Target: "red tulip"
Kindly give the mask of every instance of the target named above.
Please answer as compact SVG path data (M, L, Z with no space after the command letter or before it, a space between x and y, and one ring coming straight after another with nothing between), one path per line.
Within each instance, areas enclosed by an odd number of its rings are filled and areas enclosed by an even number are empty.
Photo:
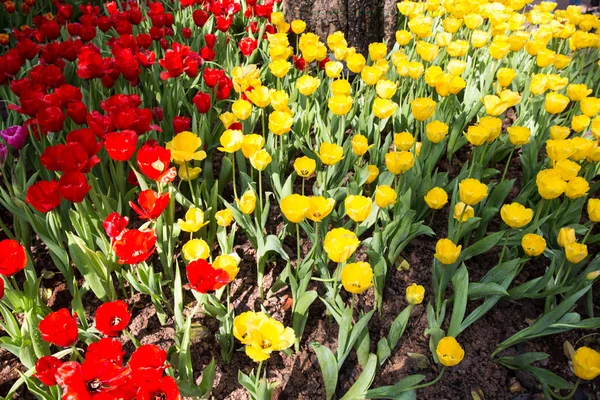
M160 182L165 183L173 181L177 175L175 167L169 168L170 162L170 151L158 145L158 141L150 140L143 144L137 153L137 164L143 174L147 176L150 179Z
M249 37L246 37L239 42L239 48L242 54L247 57L251 55L257 48L258 45L258 41Z
M177 116L173 118L173 125L174 133L176 134L184 131L188 131L191 127L191 120L189 117L181 116Z
M136 399L141 400L151 400L155 399L174 400L180 400L181 398L179 389L175 380L169 376L163 376L162 378L141 384L136 395Z
M199 113L203 114L208 112L210 110L211 106L211 99L209 94L201 92L198 92L193 98L192 100L197 109Z
M81 48L78 55L77 76L83 79L100 78L103 74L103 62L102 57L96 50L89 46Z
M105 335L110 336L117 336L120 332L126 328L130 320L131 314L126 303L120 300L105 303L99 306L96 312L95 319L96 329Z
M38 328L44 341L54 344L61 347L68 347L75 343L78 339L78 328L76 318L76 314L72 315L67 308L63 308L55 312L51 312L39 323Z
M192 34L192 32L190 28L183 28L181 32L182 32L183 37L187 39L191 38Z
M51 181L40 181L33 184L27 189L26 198L26 202L40 212L46 213L55 209L60 205L61 199L58 189L58 183L55 179Z
M6 239L1 241L0 242L0 254L2 254L2 258L0 260L0 275L7 277L9 277L24 269L26 265L27 259L25 248L15 240L11 239Z
M107 235L111 238L116 238L126 229L129 219L128 217L122 217L118 212L114 212L109 214L103 222L103 227Z
M58 182L58 191L61 197L73 203L77 203L82 202L91 188L84 173L80 172L64 172Z
M210 34L205 34L204 37L206 45L207 46L212 49L215 46L217 38L215 34L209 33Z
M56 374L57 370L63 363L61 360L53 356L43 356L36 362L35 369L36 372L35 375L44 385L49 386L53 386L57 384L56 378Z
M132 201L129 202L131 207L138 215L140 219L147 219L145 220L157 219L164 210L169 205L169 193L160 194L150 189L148 189L141 192L138 197L138 202L139 206Z
M46 132L60 132L63 128L66 117L60 108L55 106L51 106L40 110L36 117L38 123L42 129Z
M99 362L104 361L108 361L113 364L120 367L123 363L123 357L125 353L123 350L122 344L116 339L108 337L109 338L103 338L95 342L90 344L87 348L85 356L86 361Z
M212 88L216 86L220 77L223 75L223 71L218 69L209 68L205 68L203 74L203 78L207 86Z
M106 135L104 145L109 156L112 160L119 161L128 161L136 151L138 136L133 130L124 130L119 132L113 132Z
M209 19L209 15L205 10L197 9L192 14L193 20L195 24L199 27L203 27Z
M118 366L108 361L91 361L86 360L82 364L72 361L65 362L58 369L56 375L57 382L63 390L62 398L70 400L98 400L121 399L128 399L133 398L127 393L131 391L125 387L130 377L127 369Z
M67 107L66 113L77 125L81 125L85 124L87 116L87 108L85 104L81 102L70 102Z
M151 382L160 379L166 367L165 363L168 354L163 350L156 346L151 344L147 344L139 347L135 350L130 359L128 365L132 372L132 376L135 382Z
M155 231L152 229L146 229L142 230L125 230L114 242L112 246L113 250L117 254L119 264L136 264L144 261L155 251L155 244L157 239Z
M200 259L192 262L186 266L186 270L187 276L190 283L190 287L194 290L201 293L206 293L210 291L214 291L219 289L227 284L231 281L228 273L224 270L215 268L205 260Z
M222 32L226 32L232 24L233 20L231 16L228 17L218 16L216 20L216 26L218 30Z

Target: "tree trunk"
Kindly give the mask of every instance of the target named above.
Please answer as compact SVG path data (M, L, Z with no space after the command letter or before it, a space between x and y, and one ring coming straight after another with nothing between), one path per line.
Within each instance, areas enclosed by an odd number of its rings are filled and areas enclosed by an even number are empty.
M307 23L307 30L320 36L322 41L325 41L328 35L338 30L344 32L349 45L354 47L363 54L367 52L369 43L386 40L391 44L397 23L397 16L396 1L392 0L284 0L284 10L287 20L302 19Z

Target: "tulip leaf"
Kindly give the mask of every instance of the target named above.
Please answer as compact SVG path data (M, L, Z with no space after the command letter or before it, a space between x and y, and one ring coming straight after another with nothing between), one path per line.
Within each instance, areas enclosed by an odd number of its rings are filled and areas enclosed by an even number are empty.
M359 377L355 382L350 389L340 400L354 400L365 399L366 394L368 389L372 383L374 379L377 368L377 356L374 354L370 354L363 370Z
M394 385L390 386L385 386L368 390L366 394L366 399L405 399L416 398L415 392L410 389L422 382L426 377L425 375L417 374L415 375L411 375L404 378L399 381ZM412 393L411 397L400 397L401 395L411 393Z
M336 390L338 378L338 365L335 356L330 349L317 342L312 342L311 346L317 355L318 360L322 373L326 391L326 399L328 400L332 398Z
M413 307L409 305L398 315L391 325L389 334L387 340L390 349L393 350L397 344L400 338L403 334L407 326L410 315Z
M466 310L468 295L469 280L468 273L466 266L463 263L460 268L456 272L452 278L452 282L454 290L454 303L447 335L449 336L456 337L460 332L460 326L463 320Z
M109 274L100 258L99 253L94 252L86 246L82 239L67 231L68 245L69 251L74 264L79 270L85 279L87 284L98 298L104 301L109 301L115 298L113 285ZM108 288L112 287L112 292Z
M462 251L459 257L459 261L466 261L474 257L484 253L488 251L492 248L506 235L505 231L500 231L492 234L478 241L472 245ZM468 219L470 220L474 218Z
M469 283L468 288L468 296L470 300L474 300L488 297L497 295L502 296L508 296L508 291L500 285L496 283L491 282L489 283Z

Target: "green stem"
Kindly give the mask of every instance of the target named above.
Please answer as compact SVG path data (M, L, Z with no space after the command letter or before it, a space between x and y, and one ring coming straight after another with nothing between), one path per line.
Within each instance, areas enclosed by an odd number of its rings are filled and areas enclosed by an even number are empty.
M410 389L413 390L424 388L432 385L439 381L442 377L443 376L446 369L445 365L441 370L439 374L435 379L431 381L420 385L414 386Z
M533 223L533 232L535 232L538 226L538 222L543 209L545 205L545 199L542 198L538 204L535 217Z
M238 197L237 195L236 182L235 163L235 153L231 153L232 157L232 167L233 185L234 196L237 200Z
M590 235L594 227L595 223L592 223L589 228L581 243L584 244Z
M575 393L581 381L581 379L578 379L572 389L570 393L565 396L561 396L555 393L551 390L549 390L550 395L554 398L558 400L566 400L571 398Z
M512 159L513 154L515 150L515 147L513 147L509 155L508 160L505 167L501 180L501 182L503 182L506 176L510 163Z
M299 224L300 223L296 224L296 229L297 249L297 263L296 267L299 268L302 260L301 255L300 235L300 231Z
M509 240L511 230L510 227L507 231L506 236L502 250L499 258L498 265L501 264L504 256L507 245L508 240Z

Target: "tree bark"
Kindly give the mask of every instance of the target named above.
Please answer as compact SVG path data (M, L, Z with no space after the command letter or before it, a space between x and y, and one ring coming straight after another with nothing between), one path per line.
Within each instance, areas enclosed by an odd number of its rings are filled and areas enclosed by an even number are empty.
M307 23L307 30L320 36L321 40L325 41L328 35L338 30L344 32L349 45L356 47L357 51L365 54L368 50L369 43L387 40L390 44L397 25L395 0L284 0L284 10L287 20L302 19Z

